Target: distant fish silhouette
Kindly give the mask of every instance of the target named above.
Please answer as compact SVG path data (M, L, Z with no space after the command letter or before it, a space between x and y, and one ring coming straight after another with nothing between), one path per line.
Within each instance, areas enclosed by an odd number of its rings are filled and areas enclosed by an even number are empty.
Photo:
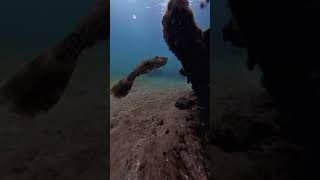
M211 0L200 0L200 8L202 9L206 7L210 1Z

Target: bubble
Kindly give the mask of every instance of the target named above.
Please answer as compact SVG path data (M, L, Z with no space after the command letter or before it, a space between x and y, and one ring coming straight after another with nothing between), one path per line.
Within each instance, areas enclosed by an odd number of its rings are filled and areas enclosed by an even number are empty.
M135 14L133 14L132 17L133 20L136 20L137 18Z

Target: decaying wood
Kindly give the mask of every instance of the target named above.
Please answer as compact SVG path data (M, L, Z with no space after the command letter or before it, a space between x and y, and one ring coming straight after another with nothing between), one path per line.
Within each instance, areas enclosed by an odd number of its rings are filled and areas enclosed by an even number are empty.
M188 82L191 82L193 90L194 90L198 97L202 106L209 108L210 100L209 96L210 84L210 29L203 32L197 25L194 18L192 11L189 6L189 2L186 0L170 0L168 4L167 10L164 16L162 21L163 31L163 35L166 42L170 49L180 61L183 67L183 71L180 72L188 77Z

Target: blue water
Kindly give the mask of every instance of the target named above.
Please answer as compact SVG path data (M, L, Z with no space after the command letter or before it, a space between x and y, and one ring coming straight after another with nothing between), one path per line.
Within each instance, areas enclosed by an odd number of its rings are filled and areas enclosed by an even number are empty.
M179 71L181 67L180 63L174 55L170 51L163 38L161 21L167 5L168 0L111 0L110 5L111 15L110 20L111 26L110 49L110 69L111 79L128 74L140 61L156 56L165 56L169 58L167 65L163 67L160 71L153 74L154 77L164 77L168 79L180 78ZM193 11L196 21L199 27L204 30L210 27L210 4L203 9L200 9L200 4L199 0L190 0L190 6Z

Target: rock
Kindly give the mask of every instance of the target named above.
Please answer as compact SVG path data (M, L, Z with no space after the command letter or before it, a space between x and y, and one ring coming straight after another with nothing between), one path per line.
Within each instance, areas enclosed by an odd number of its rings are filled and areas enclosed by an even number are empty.
M60 130L57 130L57 134L59 135L63 134L64 131L62 129L58 129Z
M186 121L190 121L194 119L195 118L193 114L191 114L186 117Z
M195 101L194 101L190 99L185 97L182 97L178 99L175 104L176 107L181 110L188 109L193 105L195 104Z
M158 118L157 123L158 126L162 126L164 123L165 122L161 119L159 119Z

